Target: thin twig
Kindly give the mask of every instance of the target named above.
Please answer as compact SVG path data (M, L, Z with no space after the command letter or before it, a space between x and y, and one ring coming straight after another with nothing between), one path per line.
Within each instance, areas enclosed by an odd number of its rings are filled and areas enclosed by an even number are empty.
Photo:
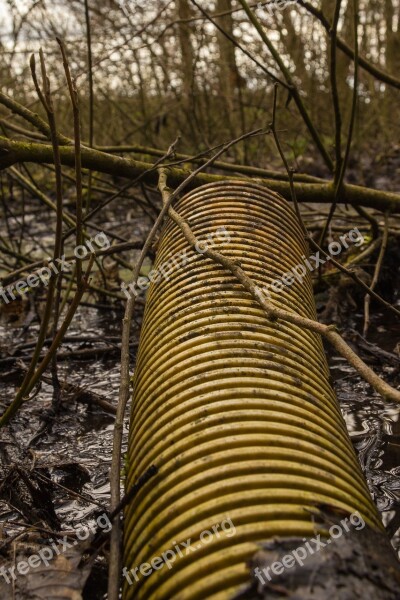
M378 281L382 266L385 253L387 246L389 234L389 216L387 212L385 215L384 230L380 250L377 261L375 267L373 276L372 281L370 285L370 289L374 290ZM370 306L371 296L367 294L364 299L364 318L363 337L366 338L367 336L370 324Z
M133 295L127 301L123 321L121 347L121 369L119 395L114 429L112 459L110 475L110 513L118 506L120 499L121 451L124 417L127 403L129 398L130 383L130 358L129 345L131 324L137 296ZM231 147L243 140L261 133L261 128L247 133L226 144L212 157L187 177L169 197L168 202L164 204L146 240L132 275L132 282L136 284L144 260L149 250L157 232L172 202L193 180L198 174L209 166ZM110 539L110 550L108 588L108 600L118 600L119 596L120 568L121 562L120 548L121 532L121 522L117 519L113 524Z
M338 182L341 170L342 159L341 144L341 135L342 121L340 104L337 81L337 32L341 6L341 0L336 0L333 22L330 33L330 74L332 98L334 117L335 149L335 157L336 155L334 177L335 184Z
M333 165L332 160L328 153L320 136L313 123L307 110L297 86L296 86L289 70L273 44L268 37L257 16L250 8L246 0L239 0L240 5L242 6L251 22L255 28L263 42L264 42L279 68L285 79L286 83L285 87L289 89L301 116L312 138L314 143L321 155L330 172L333 172Z
M273 73L251 53L243 46L233 37L222 28L211 15L204 10L196 0L190 0L192 4L194 4L203 15L208 20L236 47L239 49L266 74L270 77L273 82L279 83L285 88L289 89L289 85L284 81L280 79Z
M373 298L384 306L394 314L400 317L400 310L393 305L386 301L383 297L378 294L366 284L363 280L359 278L355 272L348 268L343 265L337 261L330 255L313 239L311 235L307 235L307 239L312 247L320 252L324 256L329 259L330 263L334 265L339 270L347 275L366 292L367 295Z
M15 100L2 92L0 92L0 103L12 110L13 114L17 114L30 123L48 139L51 139L51 131L49 125L38 115L19 103ZM70 144L71 140L60 134L57 134L58 142L64 144ZM31 59L31 71L32 69L32 57Z
M348 132L345 152L341 167L341 171L337 185L338 189L340 193L344 180L344 178L348 163L352 143L353 133L355 123L358 97L358 80L359 70L358 57L359 53L358 44L358 23L359 19L358 14L358 0L353 0L353 13L354 47L354 55L355 59L354 66L353 92L352 97L352 105Z
M353 22L354 36L354 54L355 58L354 65L354 79L353 88L352 105L346 147L345 154L343 160L340 158L341 165L338 178L335 170L334 191L334 196L331 208L324 228L321 234L319 244L322 246L331 221L335 212L339 196L343 191L344 180L350 154L354 127L356 116L358 93L358 6L358 0L353 0L354 4L353 10L354 14ZM340 139L336 139L336 143L340 143ZM335 36L335 45L338 39ZM340 107L339 110L338 108L340 117Z
M373 298L385 306L389 310L400 317L400 310L385 300L372 289L350 269L344 266L325 251L312 237L304 223L299 207L293 179L293 174L294 170L290 168L280 143L275 124L276 120L276 109L277 87L275 84L272 120L270 125L274 140L283 163L287 172L290 186L291 197L299 223L305 235L306 239L310 245L324 256L339 270L347 275L357 284L362 287L368 296Z
M367 211L360 206L355 205L354 208L359 215L364 218L370 223L371 227L371 233L372 237L375 241L379 236L379 225L377 220Z
M80 246L83 242L82 221L82 179L81 156L81 146L80 115L78 95L76 86L72 79L71 75L65 46L61 39L56 38L61 50L63 61L63 65L68 86L73 112L74 139L75 157L76 213L76 246ZM78 258L76 262L76 275L77 285L79 285L82 277L82 260Z
M140 490L152 477L158 473L158 469L153 463L146 471L143 475L140 476L136 483L132 485L132 486L124 496L114 510L110 514L110 519L114 519L128 504L130 504Z
M26 177L15 167L9 167L8 171L13 179L14 179L25 189L35 196L36 196L45 204L50 208L55 211L57 211L57 207L55 203L34 184ZM63 211L62 217L65 223L71 227L75 227L76 225L73 216L66 211Z
M94 94L93 71L92 49L90 17L89 4L89 0L84 0L87 44L88 71L89 91L89 147L92 148L94 144ZM89 212L91 200L92 182L92 171L89 171L86 207L86 213Z
M160 164L174 154L176 144L177 144L180 138L178 136L168 149L166 154L158 159L155 164L148 168L135 179L130 181L98 205L91 211L84 216L83 222L85 222L106 206L113 200L120 196L122 193L141 181L145 176L147 174L152 171L155 171ZM65 239L74 232L74 227L65 234Z
M50 83L48 79L42 51L40 51L40 57L42 76L43 92L40 86L36 74L34 54L32 55L30 63L32 78L38 95L41 102L47 113L52 144L56 177L56 234L53 257L54 261L61 257L62 239L62 183L61 164L54 111L50 91ZM15 413L25 398L32 389L32 382L34 379L36 366L38 362L50 321L53 306L54 292L58 276L51 276L49 283L44 313L39 332L36 346L29 367L21 385L11 405L5 412L0 421L0 427L7 422Z
M300 224L305 234L307 232L303 222L294 188L294 183L293 178L294 170L289 167L288 163L280 143L279 137L276 128L276 118L277 98L277 94L278 88L276 83L274 87L273 105L272 120L270 126L276 146L286 170L289 177L289 181L291 193L291 196L293 200L296 213Z

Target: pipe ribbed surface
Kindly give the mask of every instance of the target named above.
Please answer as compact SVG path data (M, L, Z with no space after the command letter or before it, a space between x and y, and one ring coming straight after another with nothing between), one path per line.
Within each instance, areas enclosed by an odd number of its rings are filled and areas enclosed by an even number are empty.
M160 472L141 489L125 516L125 566L132 570L186 539L198 540L201 532L229 517L237 530L233 537L221 536L176 560L171 570L165 566L124 586L124 599L179 600L229 599L248 578L247 560L259 549L259 543L274 536L312 536L315 531L309 511L314 503L328 503L351 513L357 510L375 530L382 526L362 475L332 388L328 382L329 373L320 337L286 322L271 322L234 277L213 262L190 250L179 228L169 219L162 231L155 268L162 266L173 255L187 249L188 261L149 288L136 367L127 466L127 489L154 463ZM307 253L305 241L290 204L273 192L248 182L228 181L199 187L176 202L175 208L189 222L198 239L225 227L231 239L215 239L215 249L240 262L242 267L262 288L298 264ZM310 273L304 280L271 295L275 304L309 318L316 318Z

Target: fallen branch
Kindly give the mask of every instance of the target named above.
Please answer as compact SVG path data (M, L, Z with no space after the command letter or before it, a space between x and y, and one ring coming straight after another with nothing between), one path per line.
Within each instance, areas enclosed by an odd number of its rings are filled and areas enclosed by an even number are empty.
M221 161L214 161L213 167L227 172L231 172L248 176L284 180L286 179L286 173L282 172L265 169L253 166L238 164ZM137 145L131 145L129 146L124 145L120 146L96 146L96 149L103 152L114 154L130 153L137 154L160 157L165 156L165 151L145 146ZM326 179L302 173L295 173L294 177L295 181L314 183L325 183ZM175 153L176 160L198 164L204 164L208 159L198 156L194 157L187 154Z
M82 167L113 175L130 178L142 176L144 181L156 185L158 177L153 164L116 156L82 146ZM0 136L0 169L9 167L18 163L28 162L53 164L53 158L51 145L28 142L13 141ZM372 189L346 183L338 200L338 204L360 205L394 213L400 213L400 194ZM332 181L323 184L295 182L295 190L298 201L302 202L331 204L334 200L335 190ZM290 184L286 181L282 181L265 178L252 178L252 180L278 193L288 200L291 200ZM201 185L226 180L225 176L198 172L191 180L188 188L192 189ZM175 167L168 167L168 173L169 181L174 187L179 185L190 175L190 171ZM70 145L59 147L61 163L67 166L74 167L75 161L74 147Z

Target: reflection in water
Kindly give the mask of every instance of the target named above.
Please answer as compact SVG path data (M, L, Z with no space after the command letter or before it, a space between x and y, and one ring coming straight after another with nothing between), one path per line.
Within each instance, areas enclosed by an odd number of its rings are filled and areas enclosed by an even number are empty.
M111 462L113 417L94 407L90 408L85 404L78 403L72 398L66 399L59 417L55 420L51 433L38 440L34 447L36 466L48 466L53 480L70 488L71 465L76 464L88 474L79 491L84 498L66 494L65 489L56 489L55 498L56 511L66 528L75 528L92 522L99 504L106 507L109 501L109 471ZM396 548L400 553L400 406L384 403L376 395L372 395L368 385L355 376L353 369L342 360L333 358L331 368L344 417L372 495L382 515L383 520ZM117 404L119 381L119 358L91 360L73 360L59 363L60 378L103 394L111 404ZM97 310L81 307L68 336L76 335L93 337L95 345L111 336L120 336L121 315L108 311L102 318ZM41 412L51 404L52 388L44 384L37 397L23 407L11 424L13 435L23 449L38 430ZM9 327L0 327L0 344L11 347L16 332ZM9 383L0 383L1 396L0 407L4 399L12 397L15 387ZM10 512L2 514L2 520L18 519L18 515ZM79 345L67 343L68 349L77 349ZM125 423L125 452L128 416Z
M105 413L96 406L76 402L73 396L63 393L63 404L60 414L53 422L51 432L40 438L31 448L35 457L35 467L48 467L53 482L64 488L55 486L55 506L64 528L69 529L89 524L100 505L109 508L109 471L111 464L113 425L114 417ZM112 404L117 405L120 371L117 357L85 360L71 360L59 363L59 377L61 385L64 379L70 383L84 387L104 396ZM84 344L68 343L62 349L72 350L92 347L85 338L93 337L93 347L99 347L99 342L113 336L119 336L122 315L110 310L102 317L97 310L82 306L68 333L69 339L73 336L85 336ZM28 443L38 431L41 413L51 406L52 392L51 386L43 384L39 393L32 401L24 405L10 425L14 437L21 449L27 449ZM15 384L0 382L0 411L3 412L5 402L15 394ZM0 344L9 348L16 331L9 327L0 327ZM2 514L2 520L18 519L19 515L10 512ZM78 491L83 498L67 492L66 488ZM77 466L80 474L86 473L85 477L77 477ZM76 467L71 478L72 465ZM125 433L129 424L126 420Z
M344 363L340 365L336 364L331 370L336 380L335 388L338 395L343 415L372 496L378 508L382 514L382 520L400 557L400 405L384 403L376 394L372 395L367 385L354 375L354 371Z

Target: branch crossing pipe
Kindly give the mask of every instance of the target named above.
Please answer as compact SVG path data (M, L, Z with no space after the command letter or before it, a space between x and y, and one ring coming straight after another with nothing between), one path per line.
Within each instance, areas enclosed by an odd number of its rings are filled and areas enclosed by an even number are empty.
M324 505L348 515L357 511L370 529L382 535L383 527L364 480L332 387L320 336L289 323L269 320L232 274L188 246L178 226L168 218L162 231L147 298L136 367L125 480L127 490L154 464L159 472L142 487L125 514L123 600L227 600L233 597L249 579L249 562L264 542L278 538L307 538L316 535L315 507ZM308 249L291 204L272 191L247 181L230 180L199 187L175 202L174 208L188 221L196 236L241 264L246 273L263 288L307 259ZM291 284L270 290L272 302L305 317L317 319L309 269ZM234 524L228 536L226 523ZM190 551L183 545L190 539Z

